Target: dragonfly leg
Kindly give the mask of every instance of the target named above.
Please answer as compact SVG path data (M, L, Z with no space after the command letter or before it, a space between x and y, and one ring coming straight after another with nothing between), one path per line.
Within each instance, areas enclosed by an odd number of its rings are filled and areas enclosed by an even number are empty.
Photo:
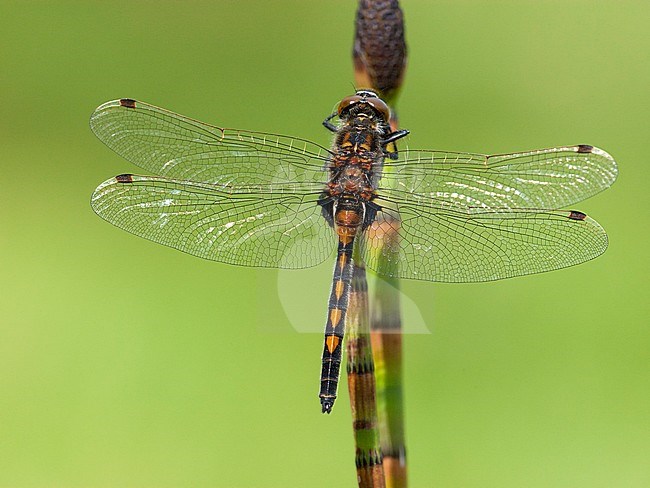
M382 143L384 146L391 143L396 141L406 136L411 132L407 130L399 130L391 133L386 136L382 141Z
M333 132L338 132L338 128L329 121L334 118L339 114L335 112L326 118L323 122L324 127Z
M385 154L389 159L396 160L398 159L398 150L395 141L409 134L409 130L398 130L400 131L395 131L387 135L382 141L383 146L385 150Z

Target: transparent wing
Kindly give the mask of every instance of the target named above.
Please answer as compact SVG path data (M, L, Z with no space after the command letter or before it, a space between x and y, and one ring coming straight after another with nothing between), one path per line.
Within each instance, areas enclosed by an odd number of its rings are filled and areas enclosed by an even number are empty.
M617 175L617 167L613 158L603 150L587 145L578 145L491 156L477 154L428 151L399 151L401 160L385 162L380 194L388 197L405 199L410 194L416 194L460 208L475 207L488 209L541 208L563 208L585 199L611 186Z
M403 278L445 282L481 282L549 271L578 264L594 258L603 253L607 246L607 235L597 222L578 211L559 211L536 209L512 209L488 210L481 208L459 208L427 199L416 202L377 199L377 203L382 205L381 218L367 230L359 244L361 253L367 265L381 274Z
M90 127L99 139L119 155L151 173L170 178L224 185L269 184L277 182L325 182L327 178L325 165L329 151L323 147L305 140L278 135L232 129L224 129L197 121L158 107L130 99L121 99L108 102L97 108L90 117Z
M133 175L120 175L101 184L92 195L91 204L97 214L109 222L131 233L206 259L237 265L282 268L300 268L314 266L324 261L337 247L334 233L321 216L320 208L316 203L318 192L305 193L287 185L232 188L210 184Z

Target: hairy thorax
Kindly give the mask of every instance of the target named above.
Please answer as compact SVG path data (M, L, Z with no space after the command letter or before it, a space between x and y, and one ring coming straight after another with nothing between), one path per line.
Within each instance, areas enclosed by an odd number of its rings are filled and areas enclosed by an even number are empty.
M371 203L375 197L384 157L384 151L380 140L384 130L372 117L356 117L349 120L339 128L333 145L329 168L329 179L321 200L324 216L340 237L346 240L354 237L360 228L366 228L374 219L376 211Z
M327 187L327 192L331 197L356 200L360 202L369 202L374 198L381 171L384 155L381 143L381 137L382 131L376 122L367 118L355 118L343 125L336 136L333 149L334 154L329 165L330 176Z

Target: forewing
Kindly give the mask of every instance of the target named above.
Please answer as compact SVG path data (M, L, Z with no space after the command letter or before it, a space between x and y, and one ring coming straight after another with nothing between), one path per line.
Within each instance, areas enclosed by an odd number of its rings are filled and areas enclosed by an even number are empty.
M472 207L489 209L542 208L562 208L583 200L611 186L617 175L617 167L613 158L601 149L586 145L578 145L491 156L467 153L404 150L399 153L401 160L385 162L384 176L381 182L380 194L389 197L406 198L405 195L416 194L459 208Z
M305 140L278 135L232 129L224 129L194 120L158 107L130 99L121 99L105 103L96 109L89 120L91 128L98 138L119 155L151 173L170 178L224 185L269 184L279 182L326 182L325 166L328 153L327 149Z
M308 193L287 186L234 188L210 184L174 180L162 177L152 177L133 175L120 175L101 184L92 195L91 204L97 214L109 222L131 233L202 258L237 265L280 268L300 268L314 266L324 261L335 250L336 240L333 232L323 219L316 201L318 192Z
M382 205L381 218L366 230L360 244L361 254L368 266L383 275L440 282L481 282L549 271L574 265L593 259L604 252L607 246L607 235L597 222L580 212L533 209L512 209L488 210L479 208L463 210L429 201L391 202L378 199L377 203Z

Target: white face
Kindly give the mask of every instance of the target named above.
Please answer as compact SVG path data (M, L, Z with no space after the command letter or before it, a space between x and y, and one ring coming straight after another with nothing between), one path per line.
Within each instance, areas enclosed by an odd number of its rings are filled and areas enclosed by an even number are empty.
M360 90L356 92L356 95L366 98L379 98L377 94L377 93L374 92L369 90Z

